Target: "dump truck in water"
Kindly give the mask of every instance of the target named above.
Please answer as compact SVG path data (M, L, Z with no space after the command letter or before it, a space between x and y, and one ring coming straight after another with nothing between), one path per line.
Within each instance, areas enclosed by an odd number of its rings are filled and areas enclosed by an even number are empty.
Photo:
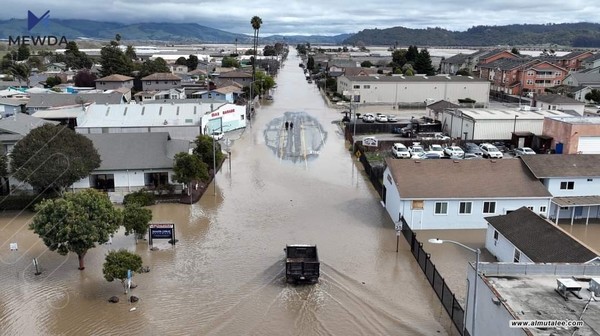
M320 264L316 245L311 245L295 244L293 245L287 245L284 250L286 254L286 281L289 283L317 283L320 273Z

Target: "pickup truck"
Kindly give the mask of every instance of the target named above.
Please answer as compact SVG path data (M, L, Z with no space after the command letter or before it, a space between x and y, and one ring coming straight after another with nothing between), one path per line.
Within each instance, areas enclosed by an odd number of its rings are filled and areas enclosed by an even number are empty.
M287 245L284 250L286 253L286 282L291 283L307 282L310 283L317 283L320 273L320 264L317 251L317 245L312 245L295 244L293 245Z

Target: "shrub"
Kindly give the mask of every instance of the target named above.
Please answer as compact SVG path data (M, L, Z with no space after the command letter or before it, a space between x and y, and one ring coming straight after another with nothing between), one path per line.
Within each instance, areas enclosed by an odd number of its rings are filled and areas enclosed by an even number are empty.
M34 210L36 204L40 202L45 199L58 197L52 193L47 195L16 195L0 196L0 210L23 210L25 209L30 210Z
M140 190L129 194L124 197L123 204L126 205L132 203L136 203L141 206L145 206L154 205L156 201L154 193L145 189Z

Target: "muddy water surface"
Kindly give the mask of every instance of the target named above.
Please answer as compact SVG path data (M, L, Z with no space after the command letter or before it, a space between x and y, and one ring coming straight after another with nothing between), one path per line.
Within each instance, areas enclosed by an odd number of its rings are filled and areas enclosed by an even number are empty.
M402 239L398 255L393 226L371 185L351 159L336 121L340 119L339 111L327 108L315 85L307 84L293 50L277 79L278 87L273 93L274 100L260 107L251 127L237 135L227 135L233 140L231 170L226 163L216 178L216 196L212 184L199 203L194 205L164 204L151 207L155 221L173 221L179 242L175 248L162 241L154 241L160 251L149 251L147 241L135 243L133 237L117 233L111 245L102 245L88 252L85 271L78 271L76 255L61 256L48 251L40 240L26 228L31 214L4 213L0 220L0 335L367 335L455 335L455 330ZM124 247L140 254L152 271L133 277L138 287L132 291L141 300L134 304L127 303L120 284L103 280L101 268L106 251ZM322 267L320 282L312 286L292 286L284 282L283 248L289 243L318 244ZM287 117L298 119L293 129L282 135L273 125ZM31 261L37 257L43 274L35 276ZM121 297L121 303L111 304L106 301L112 294ZM9 242L18 242L19 251L9 251ZM270 142L265 134L280 136Z

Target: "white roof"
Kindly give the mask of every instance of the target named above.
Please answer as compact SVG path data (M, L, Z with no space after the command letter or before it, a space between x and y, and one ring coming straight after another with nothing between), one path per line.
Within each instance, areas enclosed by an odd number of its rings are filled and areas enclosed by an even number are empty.
M124 104L90 105L86 112L77 119L78 128L119 127L143 127L182 126L199 125L203 115L214 111L233 108L237 105L231 104L205 104L186 103L182 104ZM214 107L211 112L211 105Z
M516 116L520 120L542 120L546 117L574 117L568 114L558 111L542 110L530 111L524 110L512 109L508 108L504 109L479 108L471 109L459 108L461 109L457 109L467 116L477 120L514 120Z
M81 106L70 108L65 108L51 109L39 110L32 115L32 116L43 119L71 119L76 118L83 114L84 112Z

